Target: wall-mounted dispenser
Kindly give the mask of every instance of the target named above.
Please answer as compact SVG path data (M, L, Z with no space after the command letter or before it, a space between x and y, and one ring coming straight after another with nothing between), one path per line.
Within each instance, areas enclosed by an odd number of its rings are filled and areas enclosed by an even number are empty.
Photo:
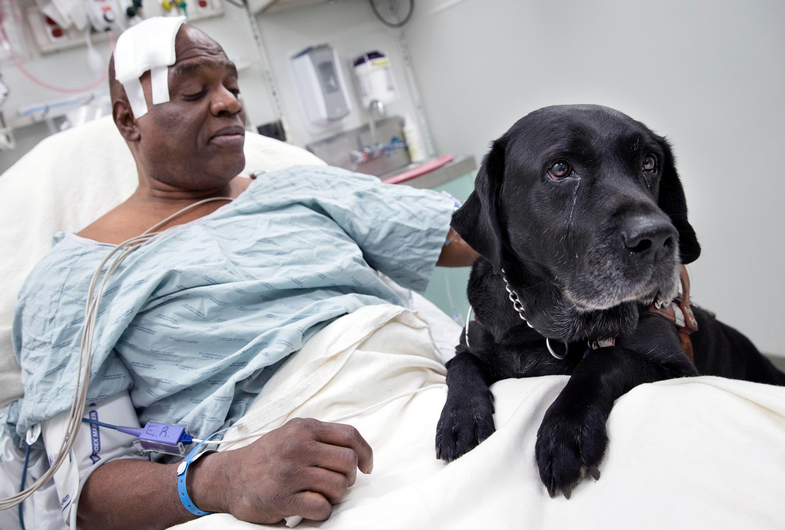
M309 47L289 57L290 75L310 133L318 134L341 124L343 120L351 111L351 105L338 56L334 49L328 44Z
M388 104L399 100L398 92L389 58L384 54L378 51L371 51L356 57L351 61L357 86L358 95L362 103L363 107L367 109L373 100L378 100L384 104Z

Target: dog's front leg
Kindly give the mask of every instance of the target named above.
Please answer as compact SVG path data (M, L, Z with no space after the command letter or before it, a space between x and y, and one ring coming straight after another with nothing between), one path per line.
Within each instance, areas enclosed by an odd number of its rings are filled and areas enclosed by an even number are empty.
M458 346L456 355L447 365L448 371L447 375L448 395L437 426L436 437L436 452L437 458L450 462L470 451L495 431L493 416L494 411L493 396L489 388L490 378L487 368L481 360L470 352L463 342Z
M539 430L536 445L536 454L540 475L551 496L560 491L568 498L573 487L587 473L596 479L600 477L597 467L602 460L607 444L606 422L615 400L637 385L672 378L699 375L681 349L676 333L667 322L657 317L644 317L633 337L618 340L617 345L592 351L580 362L564 389L547 411Z

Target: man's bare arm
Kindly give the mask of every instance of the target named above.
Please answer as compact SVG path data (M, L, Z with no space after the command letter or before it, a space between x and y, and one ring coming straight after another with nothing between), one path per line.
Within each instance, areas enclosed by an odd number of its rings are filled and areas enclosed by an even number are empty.
M450 243L444 245L439 258L437 262L437 266L448 267L462 267L471 266L479 255L478 253L467 244L453 228L450 228L447 239Z
M241 520L261 524L272 524L295 514L308 519L323 520L330 516L332 505L341 500L355 480L357 468L369 474L373 465L372 449L353 427L307 419L295 419L241 449L205 455L189 467L187 481L189 495L196 506L205 511L230 513ZM194 519L178 499L177 484L177 464L168 465L136 460L117 460L106 464L92 474L84 486L79 505L79 527L86 529L166 528Z

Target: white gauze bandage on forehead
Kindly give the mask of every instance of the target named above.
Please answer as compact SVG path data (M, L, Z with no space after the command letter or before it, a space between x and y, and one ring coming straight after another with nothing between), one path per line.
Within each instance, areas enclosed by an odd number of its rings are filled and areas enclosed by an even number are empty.
M135 118L141 118L148 110L140 80L141 76L147 71L151 71L152 101L153 105L169 102L168 67L176 62L175 39L180 26L184 23L186 17L152 17L130 28L121 34L117 41L114 52L115 77L124 87Z

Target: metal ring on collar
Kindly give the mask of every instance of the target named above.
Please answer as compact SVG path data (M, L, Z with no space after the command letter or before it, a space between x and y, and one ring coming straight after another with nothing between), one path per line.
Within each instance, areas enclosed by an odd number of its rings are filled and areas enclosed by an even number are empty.
M566 356L568 352L569 347L567 341L561 341L565 346L565 351L563 355L558 355L551 346L550 339L546 337L546 345L549 352L555 359L559 360L563 360Z

